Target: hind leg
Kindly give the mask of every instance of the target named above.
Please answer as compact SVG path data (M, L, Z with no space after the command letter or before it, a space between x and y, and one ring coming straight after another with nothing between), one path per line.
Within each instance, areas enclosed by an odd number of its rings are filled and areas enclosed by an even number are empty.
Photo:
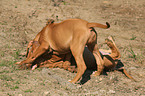
M103 71L104 67L104 63L103 59L102 59L98 48L97 41L97 35L93 32L92 32L87 44L88 48L93 54L96 60L97 66L97 70L94 75L96 76L101 74Z
M74 45L78 47L73 47L72 45L71 50L76 62L78 71L77 72L77 73L73 80L69 81L72 83L76 83L81 77L85 71L86 70L86 66L83 58L83 54L84 48L86 46L82 46L78 44L78 46L76 45ZM79 47L79 50L76 49Z
M73 80L72 80L69 82L75 83L79 80L84 73L86 69L85 60L84 62L83 54L85 46L90 34L88 31L88 29L80 29L75 31L77 32L77 33L73 35L73 38L70 44L70 48L71 52L75 59L77 66L77 73Z
M101 52L104 56L103 55L104 65L106 70L114 70L114 69L116 66L118 62L117 58L118 59L120 57L120 53L117 47L116 46L114 41L112 37L110 36L106 39L105 40L106 45L107 44L111 51L111 53L106 54L102 53L105 51L101 51Z
M112 37L110 35L105 41L105 42L109 47L111 50L111 54L109 56L113 58L115 60L120 58L121 56L119 51Z

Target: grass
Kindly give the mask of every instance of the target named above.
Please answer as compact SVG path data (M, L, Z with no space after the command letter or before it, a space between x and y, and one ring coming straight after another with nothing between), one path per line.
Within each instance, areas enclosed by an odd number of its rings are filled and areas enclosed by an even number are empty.
M133 36L129 39L131 40L135 40L136 38L136 36L132 35Z
M13 57L15 58L15 60L19 58L19 55L21 51L19 49L17 49L15 50L14 51Z
M7 75L3 74L4 75L0 75L0 79L6 81L15 81L12 79L13 78Z
M10 61L2 60L1 59L0 66L6 66L7 67L14 64L15 62L16 64L16 61L8 60Z
M15 91L15 89L19 89L19 87L17 85L10 88L10 89Z
M4 22L0 22L1 25L8 25L6 21L2 21Z
M145 50L145 49L141 49L143 48L139 49L141 50L140 53L135 53L135 52L132 47L131 44L129 48L126 48L126 50L128 52L130 53L128 57L131 58L133 58L133 61L139 63L140 64L142 64L144 60L145 56L144 57L143 53ZM125 52L125 54L124 55L128 53ZM134 61L134 60L135 60L136 61ZM124 50L124 51L125 51L125 50Z
M11 85L6 82L7 83L3 83L5 87L11 87Z
M5 53L3 52L2 51L0 55L1 55L3 58Z
M34 92L30 89L28 89L23 92L27 93L30 92L30 93Z
M16 84L20 84L20 80L18 80L14 83Z
M42 83L39 84L45 86L45 81L44 79Z
M136 61L136 55L132 48L133 47L129 47L131 48L126 50L131 54L130 58L134 58Z

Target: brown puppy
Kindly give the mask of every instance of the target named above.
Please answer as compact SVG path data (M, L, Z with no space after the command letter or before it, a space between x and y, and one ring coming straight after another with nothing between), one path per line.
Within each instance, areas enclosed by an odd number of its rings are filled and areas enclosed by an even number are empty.
M105 42L111 50L106 50L100 49L100 53L101 52L104 63L104 70L109 71L117 70L122 71L122 73L126 75L129 78L135 81L137 81L134 78L129 75L125 69L123 64L122 63L119 59L121 57L120 54L120 53L112 37L110 35L105 41ZM95 66L95 62L89 53L88 49L87 48L86 46L84 54L84 58L86 65L88 69L94 69L96 65ZM46 65L40 65L40 67L46 67L53 68L49 66L58 67L60 66L60 63L57 62L57 63L50 64L46 63ZM77 72L77 68L73 65L70 66L69 64L67 67L67 70L73 72ZM59 67L62 68L64 67ZM62 62L61 63L62 65ZM102 70L103 72L103 69Z
M36 36L32 41L30 41L27 47L27 51L26 56L28 59L30 57L32 53L34 53L39 46L40 46L39 40L41 33L44 31L44 27ZM55 20L49 19L46 24L47 27L49 25L55 22L53 21ZM30 51L29 50L32 45L32 47Z
M112 50L106 50L100 49L100 53L101 52L104 63L104 70L109 71L118 70L123 72L121 73L123 73L129 78L134 80L134 81L136 80L132 78L127 72L124 68L124 66L120 60L118 60L120 57L120 53L117 47L116 46L114 41L112 37L108 37L105 41L105 42L109 47ZM74 63L73 64L71 59L72 55L71 53L67 53L67 54L64 55L66 56L56 56L54 53L50 59L45 61L40 64L37 64L32 67L33 71L36 67L41 67L56 68L56 67L63 68L71 72L77 72L77 69ZM89 55L89 51L87 47L86 47L84 51L84 54L83 55L87 68L91 70L93 69L96 70L95 67L96 69L95 65L96 66L94 58L93 59L90 53ZM63 63L67 61L68 60L71 62ZM50 54L45 55L47 56ZM44 59L47 57L42 58ZM91 30L94 31L96 30Z
M98 68L99 68L95 74L96 75L100 75L102 71L104 63L100 55L97 44L97 40L95 39L94 38L94 34L98 35L96 33L90 32L90 28L93 27L98 27L106 29L110 27L109 23L105 23L108 25L104 25L96 23L88 23L87 21L80 19L69 19L59 23L54 23L46 25L40 33L39 42L40 46L37 48L35 52L31 54L28 58L20 63L20 67L22 68L27 64L31 63L38 57L47 51L53 50L57 52L59 54L65 54L71 51L71 52L74 57L77 64L78 70L78 71L74 79L70 81L70 82L74 83L78 81L86 69L86 67L85 63L83 59L83 52L86 45L87 45L90 51L92 52L96 59Z

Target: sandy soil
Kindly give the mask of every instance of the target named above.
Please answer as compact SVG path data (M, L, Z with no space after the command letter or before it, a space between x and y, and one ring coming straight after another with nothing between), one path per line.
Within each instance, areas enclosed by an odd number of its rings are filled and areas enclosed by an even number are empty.
M145 21L145 10L144 12L145 4L145 0L0 0L0 96L98 96L145 96L145 59L145 29L144 25ZM138 81L136 82L129 79L119 72L109 72L107 76L103 75L96 77L91 76L89 81L87 81L84 85L74 84L67 82L74 77L76 73L72 73L62 69L56 68L51 69L45 68L39 68L33 71L29 70L18 70L18 67L14 63L25 59L25 57L18 55L26 51L26 47L29 41L34 38L37 33L42 29L46 22L50 18L55 20L57 22L67 19L72 18L80 18L86 20L90 22L96 22L104 24L108 21L111 25L111 28L106 30L96 28L98 35L98 44L103 43L106 38L111 34L115 39L116 44L120 51L122 56L121 59L125 66L125 69ZM107 48L105 45L99 48Z

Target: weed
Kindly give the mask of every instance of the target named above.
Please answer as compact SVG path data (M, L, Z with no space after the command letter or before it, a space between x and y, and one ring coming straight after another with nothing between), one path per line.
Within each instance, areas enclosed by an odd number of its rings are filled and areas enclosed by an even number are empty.
M13 96L15 95L11 95L10 93L7 93L7 96Z
M136 36L132 35L132 39L131 37L130 40L135 40L136 38Z
M6 62L7 61L3 60L0 62L0 66L6 66Z
M17 62L15 61L11 61L13 60L8 61L4 60L1 60L0 65L1 66L7 66L7 67L14 64L15 63Z
M16 59L15 60L19 58L20 51L21 50L17 49L13 51L15 51L15 54L12 56Z
M66 5L66 1L62 1L64 5Z
M0 79L2 80L9 81L15 81L12 79L13 78L7 75L0 75Z
M20 80L19 80L14 83L16 84L20 84Z
M7 87L11 87L12 86L7 83L7 82L3 84L5 85L3 86Z
M45 86L45 81L44 79L42 83L39 84Z
M12 28L10 28L9 30L11 33L12 29Z
M2 25L7 25L7 22L5 21L1 22L0 23Z
M12 90L19 89L19 88L16 84L16 86L9 88Z
M2 53L1 51L1 55L3 58L5 53L3 51Z
M131 54L130 58L134 58L136 61L136 55L133 50L131 46L129 47L131 48L126 50L130 53L131 53Z
M4 70L0 72L0 74L3 73L9 73L11 71L7 70Z
M144 61L144 56L142 52L144 51L141 49L141 52L136 54L135 53L130 45L130 50L128 47L127 50L131 55L129 55L129 58L133 58L135 60L139 63L142 64Z
M30 89L25 90L24 92L28 93L28 92L32 93L33 91Z

